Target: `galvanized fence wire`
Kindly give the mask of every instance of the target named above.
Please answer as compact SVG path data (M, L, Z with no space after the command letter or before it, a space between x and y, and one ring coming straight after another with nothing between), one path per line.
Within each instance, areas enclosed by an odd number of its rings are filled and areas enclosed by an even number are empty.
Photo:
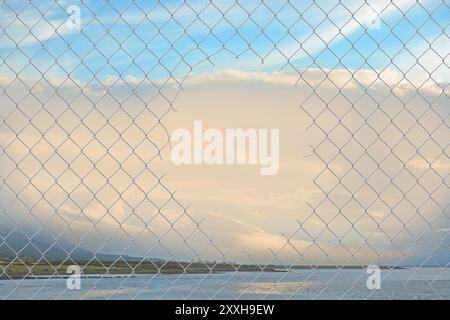
M432 262L440 267L440 273L428 285L438 298L443 298L433 285L445 273L450 261L437 261L434 253L448 250L449 196L448 148L449 142L448 81L435 74L448 74L448 43L448 32L449 14L447 1L308 1L184 1L73 2L80 9L81 25L75 31L67 27L67 9L71 3L59 1L1 1L1 154L1 222L12 224L12 228L0 234L1 248L14 254L2 268L0 277L12 279L7 270L17 264L26 265L25 276L33 276L33 267L43 263L51 264L48 253L56 249L64 254L52 272L57 276L60 267L77 262L77 252L85 245L86 237L96 236L98 245L85 265L100 265L106 271L120 262L133 271L148 262L158 271L129 298L141 298L155 277L164 277L169 285L154 298L174 296L185 299L202 292L202 284L209 274L194 279L197 284L189 295L177 291L175 283L192 277L187 270L208 253L217 261L227 261L227 252L214 242L214 238L190 212L190 207L178 201L176 192L164 182L164 175L156 165L169 146L170 133L164 123L174 110L174 103L189 76L206 65L219 66L221 55L228 54L237 58L250 57L264 65L277 59L280 70L298 75L297 86L306 92L299 104L301 110L310 120L311 154L323 167L313 182L321 196L308 203L309 212L299 215L296 232L284 236L286 241L282 248L272 249L273 259L266 264L284 265L288 270L297 265L311 266L309 277L300 279L288 298L295 298L323 264L335 266L337 271L313 298L321 298L347 265L366 266L359 256L363 250L372 252L374 264L391 266L383 275L388 279L396 267L410 263L411 256L419 247L428 255L417 264L417 270L403 284L406 291L420 268ZM108 266L101 257L118 235L128 240ZM176 263L185 272L175 277L166 276L161 270L176 260L179 254L192 257L189 264ZM162 261L143 260L132 263L125 258L128 249L141 252L141 256L151 258L156 249L167 257ZM229 282L242 276L238 264L216 294L204 293L205 298L218 297ZM52 244L45 249L36 245L39 234L53 229ZM119 278L108 298L112 298L126 286L131 277ZM253 281L265 279L264 267L249 255L244 264L260 265L261 270ZM38 298L50 280L41 278L41 289L24 294L29 298ZM254 291L250 285L232 299L250 293L261 299L269 296ZM13 247L8 240L19 234L26 239L21 248ZM352 279L342 299L352 295L361 279ZM100 276L79 298L87 298L103 280ZM313 263L306 256L310 249L319 251L323 259ZM321 247L321 236L333 237L335 245L329 248ZM295 262L287 263L280 256L287 250L295 252ZM346 246L346 237L358 237L361 245L357 248ZM26 256L31 249L41 257L28 266ZM27 280L23 278L4 298L13 297ZM141 230L129 230L124 224L131 219L138 221ZM345 251L346 261L337 263L333 259L336 250ZM312 241L307 248L298 248L293 240L300 238ZM149 219L137 213L144 207L152 208L154 215ZM307 225L313 220L323 226L319 232L312 232ZM178 247L168 247L165 241L170 236L179 239ZM150 237L154 242L152 246L141 247L140 237ZM117 205L130 208L128 215L114 214ZM383 253L388 250L398 253L395 260L383 258ZM77 226L80 218L91 227L81 233ZM69 234L75 241L72 247L60 244ZM370 213L382 207L386 213L377 219ZM115 226L114 230L104 230L101 223L107 220ZM268 292L279 292L283 275ZM369 231L361 229L362 220L375 226ZM374 34L371 30L377 23L385 33ZM130 190L141 195L138 201L127 196ZM337 40L347 44L338 51L333 45ZM398 243L400 236L410 238L408 245ZM348 226L346 230L333 227L335 221ZM398 231L387 230L388 222L397 225ZM364 292L364 299L377 295L376 291ZM204 246L190 240L194 237L202 237ZM220 262L204 264L211 271ZM185 229L177 226L183 221L192 227ZM401 77L387 77L394 69ZM388 42L397 44L398 50L387 47ZM432 28L438 36L430 37L427 32ZM366 19L367 12L376 13L374 18ZM375 237L385 239L381 248ZM425 75L425 79L417 80L412 75ZM92 207L98 208L97 216L90 213ZM382 57L384 64L377 63L376 57ZM324 25L335 32L324 32ZM48 227L59 224L59 231ZM421 229L410 227L419 222ZM381 87L383 95L373 90ZM127 124L116 121L120 116ZM436 238L430 248L430 237ZM418 52L416 42L423 45Z

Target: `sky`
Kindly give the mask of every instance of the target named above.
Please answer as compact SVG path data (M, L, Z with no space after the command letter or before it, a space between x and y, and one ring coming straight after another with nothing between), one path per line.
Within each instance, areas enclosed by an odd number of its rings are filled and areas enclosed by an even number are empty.
M6 1L0 9L3 30L1 52L2 56L8 57L8 64L17 72L25 67L24 74L40 77L39 72L50 78L68 74L75 80L88 81L94 79L102 80L115 76L157 79L164 79L171 75L183 75L196 65L196 72L222 69L232 61L241 69L271 71L301 69L313 65L321 68L376 69L382 70L387 67L406 74L406 79L413 79L416 73L430 72L437 83L448 81L445 68L439 68L439 60L446 59L446 36L443 32L448 26L448 8L445 2L434 0L416 2L411 0L396 1L392 4L388 1L368 1L366 5L361 1L296 1L288 3L283 1L266 1L263 6L259 0L241 2L216 1L212 4L208 1L165 1L161 3L150 1L122 2L108 5L101 1L86 1L80 6L81 30L69 29L66 24L66 8L78 2L57 1L58 7L51 1L41 1L37 3L25 1ZM412 62L417 58L422 66L410 70ZM32 59L33 67L24 63L24 55ZM215 63L215 68L208 62L208 58ZM291 66L285 65L288 58ZM17 43L21 50L15 50Z
M331 1L263 1L230 2L226 1L178 1L121 3L107 4L100 1L84 1L81 7L81 30L67 28L67 7L77 1L50 2L6 1L0 6L1 35L0 39L2 103L1 143L3 224L41 225L93 251L183 259L207 259L307 264L410 263L448 263L448 177L448 113L448 7L443 1L402 1L393 2ZM208 128L280 128L281 164L278 176L260 177L255 166L176 166L170 162L170 148L166 143L172 129L191 128L194 120L202 120ZM311 153L310 145L320 144L316 154L330 162L331 169ZM340 146L346 158L336 155L336 146ZM372 188L361 187L364 175ZM327 140L320 128L332 132ZM337 175L345 181L335 188ZM157 183L162 176L167 190ZM320 188L328 191L332 198L326 198ZM318 125L310 127L312 115ZM34 218L25 214L31 208ZM383 163L377 172L376 162ZM408 170L400 170L403 162Z

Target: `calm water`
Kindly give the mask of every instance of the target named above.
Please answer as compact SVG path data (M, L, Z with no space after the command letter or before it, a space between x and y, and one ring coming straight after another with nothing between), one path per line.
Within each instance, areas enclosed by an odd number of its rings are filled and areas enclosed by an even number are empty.
M410 269L397 270L381 270L382 281L380 290L369 290L366 286L367 275L364 270L317 270L313 272L309 270L301 270L279 273L231 273L200 275L144 275L132 277L102 278L81 278L81 290L66 290L66 279L0 280L0 299L161 299L264 299L368 299L450 299L450 269L432 268Z

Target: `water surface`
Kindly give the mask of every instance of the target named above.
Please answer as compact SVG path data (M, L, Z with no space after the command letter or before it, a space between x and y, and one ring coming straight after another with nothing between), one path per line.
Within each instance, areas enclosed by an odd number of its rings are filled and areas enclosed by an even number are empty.
M408 268L395 270L381 270L381 290L369 290L366 285L367 275L364 270L349 269L343 270L328 269L324 270L298 270L286 272L239 272L217 274L197 275L188 274L180 275L148 275L109 277L102 276L81 278L81 290L67 290L65 278L48 278L17 280L0 280L0 299L266 299L450 299L450 268Z

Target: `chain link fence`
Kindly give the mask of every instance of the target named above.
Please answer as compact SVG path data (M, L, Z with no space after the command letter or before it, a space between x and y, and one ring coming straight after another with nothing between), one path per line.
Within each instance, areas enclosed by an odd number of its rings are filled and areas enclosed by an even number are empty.
M0 82L0 177L0 298L12 298L180 298L315 298L399 298L405 290L412 297L449 298L449 160L448 37L449 9L446 1L133 1L1 1ZM236 263L191 207L178 199L183 192L165 181L166 174L160 164L170 148L170 128L165 124L175 111L175 103L192 75L224 70L231 67L278 77L286 75L296 78L296 88L300 92L299 113L310 121L305 137L310 141L310 158L320 167L313 182L316 193L307 200L308 210L297 214L295 232L282 234L282 245L270 248L272 257L263 262L250 254ZM370 290L366 287L367 265L379 265L386 290ZM83 273L81 290L66 288L67 266L78 265Z

